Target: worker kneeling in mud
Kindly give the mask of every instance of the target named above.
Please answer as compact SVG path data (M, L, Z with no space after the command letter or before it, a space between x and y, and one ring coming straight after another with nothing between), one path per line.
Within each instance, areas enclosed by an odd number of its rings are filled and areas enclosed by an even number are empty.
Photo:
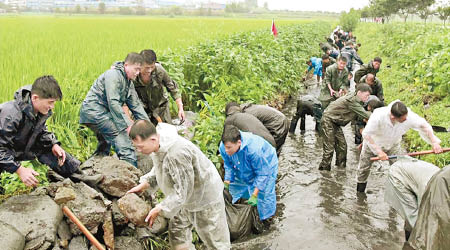
M277 178L278 166L278 160L275 148L262 138L251 133L241 131L236 127L232 125L226 125L223 132L219 150L224 162L225 172L224 183L226 188L228 188L233 198L233 203L237 202L240 198L247 199L247 203L257 208L260 220L265 221L274 215L276 210L276 202L275 183Z
M164 200L153 208L149 213L146 220L151 227L154 220L159 214L169 219L169 238L171 249L195 249L192 243L192 228L194 227L200 238L208 249L230 249L230 236L226 218L223 191L224 187L218 172L213 164L193 143L178 135L176 128L172 125L161 123L156 127L150 122L146 120L141 120L134 123L130 130L130 137L137 150L144 154L150 154L153 162L152 170L140 178L140 184L127 192L129 193L140 192L149 187L152 193L159 187L165 196Z

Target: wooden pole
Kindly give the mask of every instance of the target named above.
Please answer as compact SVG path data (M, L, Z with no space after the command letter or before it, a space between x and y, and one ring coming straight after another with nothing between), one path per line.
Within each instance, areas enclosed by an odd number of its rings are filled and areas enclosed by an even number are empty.
M91 233L82 223L72 212L67 206L63 206L62 211L63 209L64 214L74 223L76 224L81 231L95 247L99 250L105 250L105 249L100 243Z
M414 156L430 154L434 154L434 151L432 150L427 150L425 151L413 152L411 153L405 154L409 156ZM370 160L375 161L380 160L380 158L378 157L371 157ZM389 159L393 159L399 157L396 155L391 155L393 156L388 156ZM443 148L443 153L445 152L449 152L450 150L450 148Z

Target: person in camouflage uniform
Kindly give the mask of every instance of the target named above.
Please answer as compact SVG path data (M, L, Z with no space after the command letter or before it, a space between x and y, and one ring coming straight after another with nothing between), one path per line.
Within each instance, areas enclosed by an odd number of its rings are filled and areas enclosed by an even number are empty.
M381 82L374 74L370 73L361 78L358 84L361 83L365 83L367 84L371 87L372 91L372 95L373 95L377 96L380 101L384 102L384 97L382 84Z
M322 83L321 90L319 98L322 104L322 110L325 110L330 103L335 100L344 93L351 86L348 86L348 75L349 73L346 67L347 61L345 57L339 57L336 63L328 67L326 72L325 77Z
M170 78L167 72L160 63L157 62L157 56L153 50L144 50L139 53L144 59L142 70L134 82L137 93L143 104L145 110L153 124L155 124L162 122L172 124L172 119L170 113L168 91L176 103L178 108L178 114L180 121L184 121L185 117L181 95L181 93L176 82Z
M375 76L379 71L382 61L383 60L379 57L375 57L373 60L366 64L361 65L359 69L356 71L355 75L355 79L354 79L356 83L360 82L362 77L370 73L371 73Z
M346 125L357 117L360 117L367 120L371 114L364 109L363 104L369 97L371 89L367 84L361 84L357 86L356 93L350 93L334 102L326 109L323 115L321 124L323 133L323 153L322 162L320 163L319 170L331 170L331 163L334 151L336 151L336 166L341 167L346 167L347 146L344 134L341 127Z

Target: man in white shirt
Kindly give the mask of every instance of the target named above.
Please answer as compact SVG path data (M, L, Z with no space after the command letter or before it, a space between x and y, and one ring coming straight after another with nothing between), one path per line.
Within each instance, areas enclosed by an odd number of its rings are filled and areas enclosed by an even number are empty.
M385 107L379 108L374 111L367 123L367 125L362 133L364 139L358 167L357 188L358 192L364 193L367 185L367 181L372 163L370 158L376 156L380 157L380 160L389 160L388 155L394 155L400 153L400 145L402 137L409 129L413 129L417 130L422 138L431 145L435 153L441 153L442 149L440 145L440 140L434 134L431 126L426 120L415 113L408 108L401 101L397 100ZM390 159L390 164L394 163Z

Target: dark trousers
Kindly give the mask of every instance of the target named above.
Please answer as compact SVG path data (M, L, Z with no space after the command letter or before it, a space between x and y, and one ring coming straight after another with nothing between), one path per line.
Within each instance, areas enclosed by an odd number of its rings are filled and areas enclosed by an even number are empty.
M43 154L37 155L37 158L39 162L48 166L60 175L66 178L78 171L81 162L70 154L66 152L66 158L64 164L61 166L58 165L58 158L51 152L47 153Z

